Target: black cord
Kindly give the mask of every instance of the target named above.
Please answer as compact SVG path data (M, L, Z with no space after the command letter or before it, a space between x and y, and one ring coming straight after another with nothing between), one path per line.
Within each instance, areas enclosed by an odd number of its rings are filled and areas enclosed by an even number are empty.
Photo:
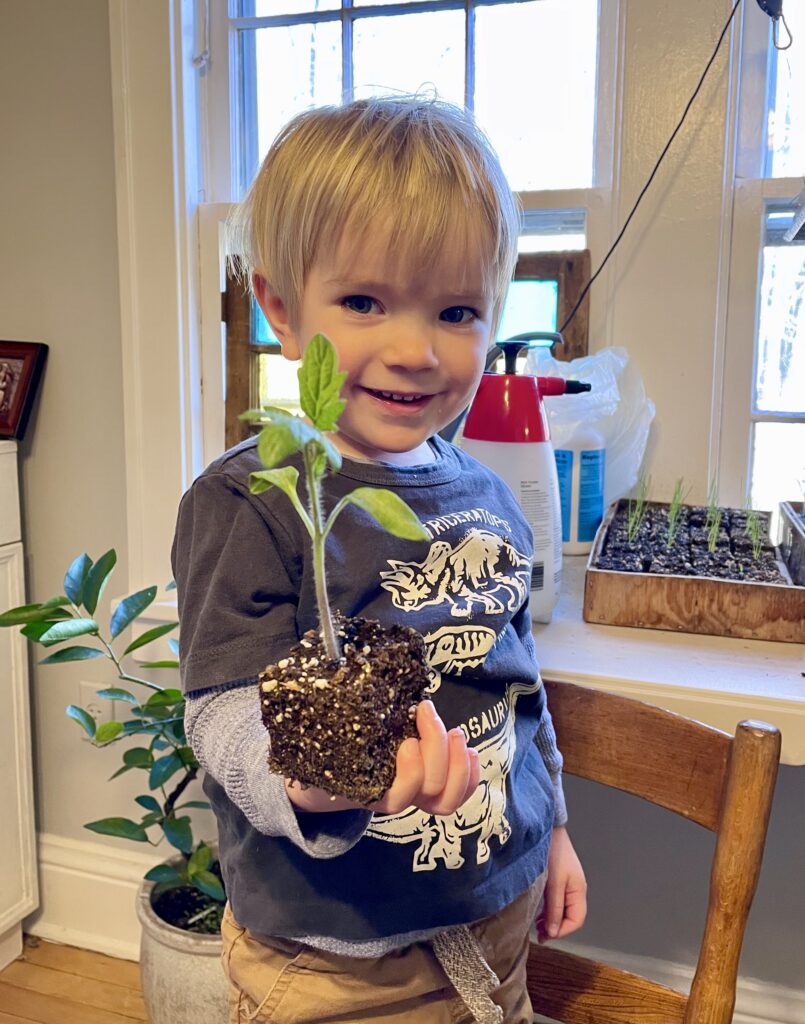
M603 269L622 238L638 207L651 184L662 162L686 118L701 88L707 74L714 61L735 14L742 0L736 0L727 20L724 25L714 49L703 71L696 87L687 103L680 119L659 156L649 177L640 192L620 231L597 269L585 286L575 304L559 329L559 333L563 333L575 315L592 285Z

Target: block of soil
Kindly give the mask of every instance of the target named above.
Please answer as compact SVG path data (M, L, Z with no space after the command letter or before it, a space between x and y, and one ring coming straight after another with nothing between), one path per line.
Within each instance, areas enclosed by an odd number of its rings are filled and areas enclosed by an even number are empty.
M337 631L343 649L340 661L329 660L318 631L311 630L275 665L269 665L258 677L263 722L271 736L269 764L272 771L291 779L367 805L388 791L395 774L397 748L405 738L416 736L415 710L429 681L425 644L417 631L400 625L384 626L373 620L357 618L338 620Z

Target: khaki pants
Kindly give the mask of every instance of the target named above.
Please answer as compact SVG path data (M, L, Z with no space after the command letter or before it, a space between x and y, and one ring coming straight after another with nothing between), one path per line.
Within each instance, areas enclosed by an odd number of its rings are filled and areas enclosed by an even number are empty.
M380 1021L398 1024L472 1024L473 1018L448 979L429 942L417 943L374 959L346 957L319 951L290 940L272 939L269 946L236 923L227 904L222 924L224 968L230 981L230 1024L252 1021L262 1024L361 1024ZM524 984L530 931L538 910L544 885L544 875L529 890L497 914L468 926L501 984L491 994L493 1002L502 1008L505 1024L532 1024L532 1009Z

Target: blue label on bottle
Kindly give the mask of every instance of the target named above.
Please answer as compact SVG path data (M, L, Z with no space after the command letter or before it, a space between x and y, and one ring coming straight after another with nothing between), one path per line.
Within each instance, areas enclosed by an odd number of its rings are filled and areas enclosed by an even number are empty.
M603 502L605 459L605 449L580 451L578 514L578 541L592 541L603 518Z
M573 452L569 450L555 450L555 456L559 486L562 533L562 541L567 542L570 538L571 505L572 491Z

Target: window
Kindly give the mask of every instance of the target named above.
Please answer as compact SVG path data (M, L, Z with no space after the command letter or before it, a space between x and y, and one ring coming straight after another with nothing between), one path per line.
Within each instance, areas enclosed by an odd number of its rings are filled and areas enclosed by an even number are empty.
M805 482L805 241L785 241L785 234L792 221L794 197L800 192L805 164L805 133L801 130L805 111L805 65L772 45L769 22L748 9L745 19L746 45L745 56L767 72L765 93L753 87L745 73L742 82L734 198L722 438L721 469L742 457L746 470L739 484L733 484L733 502L748 500L752 507L775 510L781 500L800 500ZM786 5L786 17L793 36L800 39L805 31L805 10L801 5ZM763 140L758 146L746 142L751 139Z

